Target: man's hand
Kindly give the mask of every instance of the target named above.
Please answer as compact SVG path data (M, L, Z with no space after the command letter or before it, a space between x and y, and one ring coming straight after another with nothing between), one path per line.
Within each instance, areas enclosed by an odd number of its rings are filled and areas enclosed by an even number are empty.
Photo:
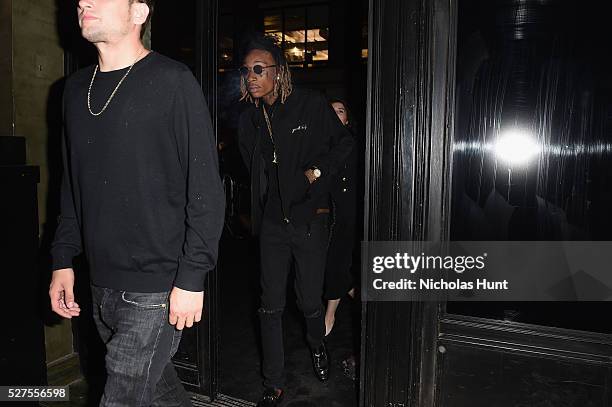
M80 312L80 306L75 302L73 290L75 277L74 276L74 272L72 268L66 268L53 271L49 292L52 310L59 315L65 318L71 319L73 317L79 316Z
M174 286L170 295L169 324L175 325L177 330L181 330L185 327L191 328L194 322L199 322L201 319L204 300L204 291L196 292L184 290Z
M314 171L311 169L309 169L305 171L304 174L307 178L310 184L311 184L317 180L317 178L314 174Z

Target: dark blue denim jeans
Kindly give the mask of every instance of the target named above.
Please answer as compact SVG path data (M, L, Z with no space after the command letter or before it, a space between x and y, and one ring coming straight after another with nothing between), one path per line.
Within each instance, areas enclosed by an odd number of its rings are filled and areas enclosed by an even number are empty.
M105 407L176 406L192 406L189 396L178 378L171 359L177 350L182 333L169 323L168 309L169 292L155 293L134 293L92 286L93 310L95 322L100 335L106 346L106 361L107 379L100 405Z

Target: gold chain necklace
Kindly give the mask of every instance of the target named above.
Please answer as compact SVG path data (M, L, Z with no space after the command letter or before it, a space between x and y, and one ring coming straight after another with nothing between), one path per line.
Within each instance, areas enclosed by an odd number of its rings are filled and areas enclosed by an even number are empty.
M265 105L266 104L262 104L263 111L267 126L272 144L273 148L273 161L271 161L275 164L278 164L276 151L274 139L271 124L270 119L266 110Z
M100 65L96 65L90 84L88 90L87 99L87 103L88 109L91 115L95 116L99 116L104 112L115 95L119 88L130 72L142 54L142 53L146 51L146 48L143 48L137 56L133 63L121 79L117 85L104 105L101 111L97 113L94 113L91 108L91 91L99 66Z

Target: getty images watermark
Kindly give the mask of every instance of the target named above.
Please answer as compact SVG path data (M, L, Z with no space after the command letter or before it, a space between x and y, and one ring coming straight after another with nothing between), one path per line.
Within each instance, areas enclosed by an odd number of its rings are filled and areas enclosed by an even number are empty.
M369 301L435 301L440 300L463 301L603 301L612 300L612 242L568 242L498 241L494 242L363 242L362 247L362 287L363 299Z
M372 261L372 273L381 274L386 271L393 270L403 271L412 275L422 271L450 271L460 274L466 271L485 269L485 261L487 252L480 256L454 256L426 255L422 253L417 256L404 252L389 256L373 256ZM459 278L452 280L437 278L402 278L397 281L386 281L381 277L373 279L373 288L377 290L396 289L404 289L413 290L417 289L434 290L454 290L459 289L463 290L474 289L508 289L508 281L488 281L484 278L473 281L463 281Z

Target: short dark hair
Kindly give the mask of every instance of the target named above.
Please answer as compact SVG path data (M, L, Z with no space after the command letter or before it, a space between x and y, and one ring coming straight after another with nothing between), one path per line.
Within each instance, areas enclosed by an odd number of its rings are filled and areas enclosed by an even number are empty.
M130 4L134 3L134 1L138 1L139 3L143 3L147 5L149 9L149 13L146 20L141 27L140 37L143 38L146 31L151 21L154 9L154 6L155 0L130 0Z
M291 73L283 51L275 38L271 36L267 36L261 33L255 33L248 36L242 48L241 55L242 62L250 52L254 50L268 51L272 56L276 65L279 78L276 82L276 86L275 90L279 93L281 103L284 103L286 99L292 92L292 84ZM247 90L246 82L246 78L241 78L241 100L246 100L257 104L257 101L253 100Z

